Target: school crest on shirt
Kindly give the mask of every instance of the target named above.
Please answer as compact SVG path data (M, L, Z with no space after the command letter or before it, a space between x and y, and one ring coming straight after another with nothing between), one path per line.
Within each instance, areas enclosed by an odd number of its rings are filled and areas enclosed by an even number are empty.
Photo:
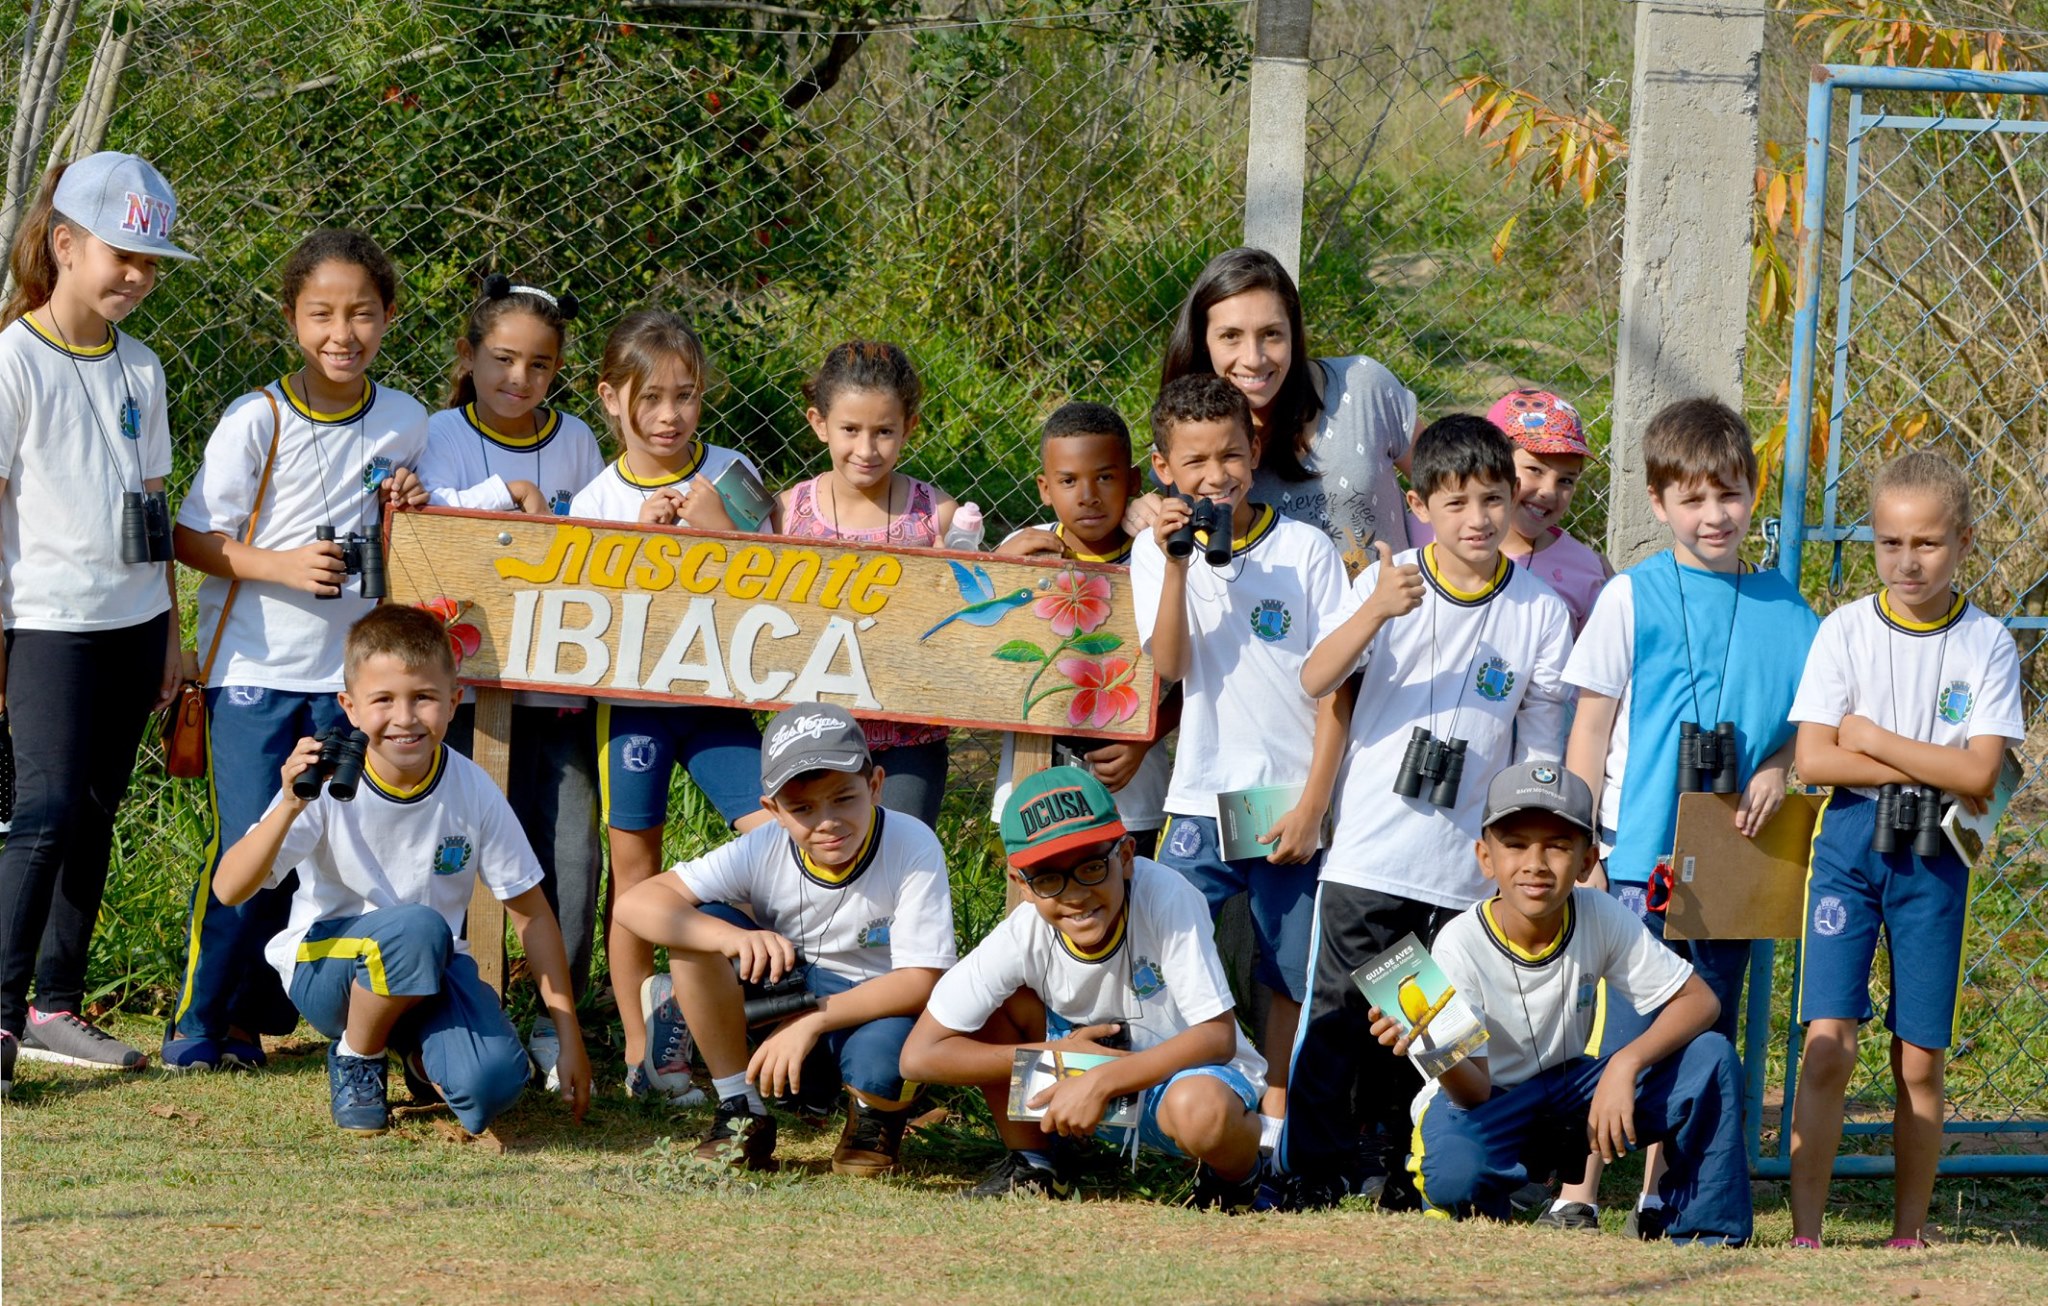
M884 948L889 946L891 937L891 928L893 917L884 917L873 919L861 928L856 940L856 946L862 948Z
M1156 962L1147 957L1140 956L1135 960L1131 974L1131 987L1135 996L1141 1000L1146 1000L1165 990L1166 982Z
M1250 623L1255 635L1267 642L1278 642L1286 638L1291 629L1291 616L1282 599L1269 598L1260 601L1250 616Z
M1515 674L1503 657L1494 655L1479 663L1475 674L1474 689L1484 698L1496 702L1504 701L1515 685Z
M1967 720L1973 703L1973 695L1969 683L1962 680L1952 680L1941 690L1937 702L1937 714L1942 721L1951 724L1961 724Z
M557 490L550 500L550 511L557 516L565 516L569 515L574 492L567 490Z
M1593 1008L1597 1001L1598 991L1598 981L1589 979L1582 982L1578 988L1575 1003L1575 1009L1580 1012Z
M392 459L386 456L374 456L364 467L362 479L364 493L373 494L389 480L394 469Z
M446 876L458 874L469 864L473 850L470 840L464 835L451 835L443 838L435 854L432 870L436 876Z

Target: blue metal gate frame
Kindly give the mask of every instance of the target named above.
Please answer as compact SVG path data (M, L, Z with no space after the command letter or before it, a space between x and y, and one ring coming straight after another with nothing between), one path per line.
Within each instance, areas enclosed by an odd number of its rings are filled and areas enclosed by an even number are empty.
M1838 553L1846 541L1870 541L1868 526L1842 526L1837 515L1845 414L1848 404L1847 374L1861 146L1868 134L1882 130L2048 133L2048 121L1866 113L1862 104L1865 91L2048 96L2048 75L1829 65L1815 67L1808 99L1801 287L1794 325L1780 514L1779 571L1797 586L1806 542L1832 543ZM1807 523L1808 466L1823 281L1824 238L1830 146L1837 94L1847 94L1846 142L1842 152L1844 177L1826 472L1820 523ZM1802 1033L1795 1020L1787 1032L1784 1100L1777 1154L1762 1155L1761 1115L1769 1037L1774 942L1760 941L1752 951L1745 1045L1749 1146L1753 1174L1768 1179L1788 1176L1790 1123L1796 1096ZM2048 1155L1950 1155L1939 1162L1942 1175L2048 1174ZM2048 1132L2048 1121L1945 1121L1944 1135ZM1845 1176L1879 1176L1894 1173L1891 1155L1838 1156L1834 1173ZM1844 1135L1887 1134L1889 1122L1848 1122ZM2009 616L2007 628L2048 628L2048 617Z

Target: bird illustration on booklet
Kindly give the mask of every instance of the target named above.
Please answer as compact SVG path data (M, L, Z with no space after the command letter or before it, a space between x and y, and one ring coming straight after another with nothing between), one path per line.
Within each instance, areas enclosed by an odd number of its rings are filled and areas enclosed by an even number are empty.
M1045 1117L1046 1106L1039 1099L1062 1080L1079 1077L1096 1067L1116 1059L1112 1056L1048 1048L1020 1047L1015 1051L1007 1115L1014 1120L1040 1120ZM1100 1121L1102 1127L1132 1127L1138 1123L1136 1096L1126 1095L1111 1100Z
M1488 1041L1487 1029L1468 1004L1462 1000L1419 940L1411 933L1352 973L1352 978L1372 1007L1403 1022L1410 1044L1408 1055L1422 1074L1435 1079L1478 1051Z

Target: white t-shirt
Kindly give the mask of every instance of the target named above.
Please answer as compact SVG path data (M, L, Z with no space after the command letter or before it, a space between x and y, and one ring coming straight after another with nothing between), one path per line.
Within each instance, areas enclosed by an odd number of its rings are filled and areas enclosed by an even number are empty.
M1810 651L1790 716L1793 720L1837 727L1848 714L1865 717L1884 729L1923 742L1962 748L1977 736L1997 736L2016 743L2027 735L2015 641L2002 623L1960 596L1945 619L1924 625L1893 616L1882 592L1840 607L1823 620Z
M1629 572L1621 572L1612 577L1600 594L1582 632L1575 640L1566 674L1568 684L1615 700L1615 709L1596 824L1605 832L1617 829L1627 761L1632 698L1635 633L1635 609ZM1612 849L1603 839L1603 856Z
M1466 907L1488 892L1474 852L1488 785L1497 772L1517 759L1562 757L1567 699L1561 675L1571 650L1570 612L1548 584L1527 569L1505 564L1488 590L1459 596L1440 580L1426 550L1396 554L1396 564L1421 563L1425 579L1422 605L1382 626L1361 657L1363 677L1352 719L1350 742L1335 790L1335 826L1320 878L1446 907ZM1424 726L1438 739L1464 738L1468 744L1455 807L1441 808L1428 801L1430 781L1417 799L1398 796L1393 788L1412 730ZM1354 582L1347 611L1355 611L1378 583L1376 562Z
M23 316L0 331L0 475L8 482L0 508L0 613L6 628L79 632L126 628L148 620L171 607L165 564L127 564L121 561L121 495L170 474L172 459L164 373L152 350L112 329L104 349L68 350Z
M505 796L478 765L443 745L433 774L418 792L403 797L381 784L367 764L355 800L339 802L325 790L299 814L287 834L265 885L275 888L295 866L300 873L287 927L267 943L264 955L289 989L301 942L315 923L405 904L429 905L446 920L458 952L468 953L461 929L478 875L498 900L510 899L540 884L543 872Z
M434 504L481 511L521 511L507 488L510 481L526 481L535 484L555 515L567 515L574 495L604 471L606 465L593 432L579 417L544 407L535 408L536 432L528 437L508 437L491 430L472 405L435 412L428 420L426 451L416 472Z
M1178 873L1146 858L1135 860L1124 927L1099 956L1085 957L1028 902L1019 905L937 984L926 1007L930 1015L949 1030L968 1034L980 1029L1009 996L1027 987L1042 1000L1047 1010L1075 1027L1112 1022L1128 1026L1133 1052L1153 1047L1235 1006L1213 939L1213 927L1203 895ZM1236 1051L1229 1062L1263 1093L1267 1066L1239 1029L1235 1029Z
M1254 473L1254 497L1320 529L1337 545L1350 574L1356 574L1375 557L1374 541L1385 537L1396 551L1409 546L1407 514L1396 473L1398 461L1410 451L1418 408L1416 396L1378 361L1361 355L1315 360L1324 406L1303 465L1309 476L1304 481L1288 482L1275 473L1270 459Z
M1173 814L1215 817L1217 794L1270 785L1298 783L1307 778L1313 743L1315 703L1301 688L1299 675L1310 648L1342 619L1347 576L1336 548L1318 529L1263 507L1230 564L1212 569L1198 554L1189 560L1186 593L1189 653L1182 717L1165 810ZM1150 531L1140 536L1132 553L1131 576L1135 614L1143 648L1151 650L1167 560Z
M777 823L765 824L695 859L678 864L672 872L700 902L749 906L756 923L793 941L807 960L832 973L859 983L906 967L948 968L957 958L951 895L943 849L931 829L905 813L878 808L867 841L851 868L836 874L811 862Z
M733 450L700 442L691 464L675 474L653 479L638 478L627 468L623 454L579 490L570 506L569 515L577 518L629 523L638 521L641 509L652 490L670 486L681 486L697 475L714 480L735 462L743 464L759 478L759 471L749 459ZM764 519L759 528L763 531L771 529L771 521Z
M340 414L314 413L281 381L265 387L278 401L278 449L252 545L269 550L289 550L314 542L316 527L332 524L338 539L379 529L383 485L399 468L417 468L426 445L426 410L410 396L372 383L362 403ZM349 576L335 598L321 598L277 583L241 582L208 684L258 686L307 694L343 688L343 646L348 628L376 605L359 594L359 577ZM272 407L258 391L231 402L208 441L204 460L178 512L178 523L190 529L240 540L252 513L273 434ZM197 649L208 649L231 582L211 575L200 584Z
M1430 948L1444 975L1485 1024L1489 1037L1482 1050L1494 1086L1510 1087L1580 1056L1610 1053L1618 1049L1596 1046L1600 981L1606 980L1608 1002L1622 1001L1646 1015L1674 998L1694 971L1691 965L1654 938L1629 909L1603 891L1582 887L1572 892L1557 939L1535 954L1526 953L1508 940L1493 918L1492 898L1447 921ZM1438 1089L1430 1079L1415 1099L1415 1118Z

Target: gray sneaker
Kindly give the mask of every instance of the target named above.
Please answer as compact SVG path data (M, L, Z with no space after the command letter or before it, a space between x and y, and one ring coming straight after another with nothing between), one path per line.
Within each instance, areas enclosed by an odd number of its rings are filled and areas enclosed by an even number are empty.
M694 1043L675 999L672 974L665 970L644 980L639 997L646 1028L646 1050L642 1064L649 1087L675 1107L702 1105L709 1097L694 1085L691 1068Z
M1536 1226L1569 1230L1598 1232L1600 1228L1597 1208L1589 1204L1576 1202L1549 1205L1534 1221Z
M143 1053L71 1012L42 1012L31 1006L19 1053L24 1058L82 1067L131 1071L144 1069L148 1060Z
M550 1017L543 1016L535 1020L528 1041L528 1050L536 1071L536 1078L547 1091L558 1091L560 1084L558 1066L560 1051L559 1035Z

